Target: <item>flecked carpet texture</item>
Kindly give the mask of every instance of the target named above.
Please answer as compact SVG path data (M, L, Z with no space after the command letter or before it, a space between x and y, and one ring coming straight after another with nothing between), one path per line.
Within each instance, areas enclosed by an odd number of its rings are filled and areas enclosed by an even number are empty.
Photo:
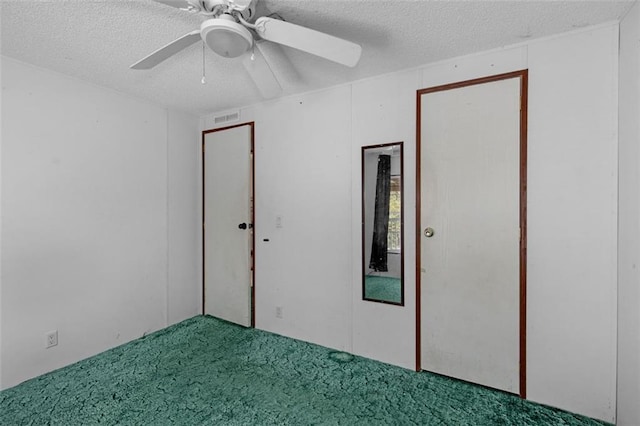
M254 329L246 329L208 316L199 316L96 356L23 383L0 393L0 425L299 425L538 425L601 425L605 423L524 401L515 396L427 373L418 373Z
M401 291L401 280L397 278L369 275L365 276L365 299L381 300L399 304L402 302Z

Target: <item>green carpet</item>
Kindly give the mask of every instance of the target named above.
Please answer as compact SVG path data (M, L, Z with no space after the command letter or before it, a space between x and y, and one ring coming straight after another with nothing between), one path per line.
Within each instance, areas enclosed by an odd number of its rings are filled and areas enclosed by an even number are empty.
M398 304L402 302L401 293L401 280L397 278L369 275L365 276L365 299L381 300Z
M414 372L261 331L239 327L214 318L200 316L69 366L23 383L0 393L0 425L7 425L242 425L338 425L497 425L599 425L603 423L522 400L515 396L431 374Z

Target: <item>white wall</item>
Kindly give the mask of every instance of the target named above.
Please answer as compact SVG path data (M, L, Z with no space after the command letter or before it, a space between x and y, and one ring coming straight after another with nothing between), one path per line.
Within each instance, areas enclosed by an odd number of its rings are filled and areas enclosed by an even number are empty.
M353 196L351 202L352 239L353 245L352 257L355 261L351 270L352 290L352 349L354 353L411 369L415 368L415 182L415 91L420 87L418 70L411 70L358 82L353 85L352 107L352 128L351 147L353 159L351 169L351 189ZM404 165L403 181L404 185L404 277L405 303L404 307L362 300L361 242L361 168L360 151L362 146L396 142L403 141Z
M256 281L257 327L409 368L415 368L415 107L416 89L526 68L530 69L529 135L528 396L533 400L613 422L615 417L616 304L617 124L617 25L610 24L552 38L477 54L311 93L285 98L241 109L242 121L256 121ZM361 301L361 146L404 141L405 225L405 307ZM275 229L275 215L283 215L284 229ZM284 306L284 319L275 319L275 306ZM203 129L214 128L211 116L203 120Z
M635 426L640 424L640 344L640 104L640 4L636 3L620 25L619 130L619 210L618 309L618 398L617 420L619 425Z
M168 252L167 275L167 310L168 324L176 323L201 313L201 301L202 285L200 279L200 249L201 243L199 231L201 226L199 205L201 194L197 189L201 183L201 176L198 171L200 143L199 120L195 117L185 113L170 110L167 114L167 214L168 218L167 241Z
M242 120L256 120L255 135L255 149L256 279L256 322L260 328L285 335L344 350L350 350L350 323L351 266L351 196L350 105L351 91L349 86L284 99L242 110ZM283 307L283 319L275 318L276 305ZM275 228L277 215L282 216L282 228Z
M529 46L529 139L528 204L528 321L527 328L528 350L527 369L529 398L535 401L557 406L611 422L615 421L617 236L617 104L618 26L608 26L600 29L534 43Z
M181 143L188 150L197 145L191 141L198 119L164 110L158 106L6 58L2 58L2 303L1 310L2 346L2 388L9 387L27 379L134 339L168 325L168 301L173 321L195 312L196 297L171 301L180 280L192 278L191 266L180 257L194 254L198 247L184 245L184 253L168 252L168 237L172 244L197 206L173 204L193 200L175 195L179 188L191 184L189 180L175 182L167 189L168 174L195 173L195 165L166 155L168 150L173 155ZM45 333L56 328L59 334L59 346L45 350ZM183 283L187 292L192 293L192 283ZM172 265L168 279L167 264Z

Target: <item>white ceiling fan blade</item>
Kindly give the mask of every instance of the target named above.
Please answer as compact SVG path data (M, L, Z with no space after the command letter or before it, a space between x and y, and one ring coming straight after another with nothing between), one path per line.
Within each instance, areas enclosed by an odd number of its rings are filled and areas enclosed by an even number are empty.
M269 17L261 17L256 20L255 27L256 31L263 39L301 50L350 67L354 67L360 59L361 51L361 47L357 44L317 31Z
M131 69L141 70L142 69L150 69L177 53L193 44L201 39L200 34L200 30L196 30L185 35L162 47L141 60L130 66Z
M191 6L193 6L186 0L154 0L155 2L160 3L176 8L183 9L187 9Z
M253 52L245 55L243 59L243 64L245 68L254 81L259 90L264 98L268 99L273 98L280 94L282 89L274 74L261 51L258 44L255 44Z

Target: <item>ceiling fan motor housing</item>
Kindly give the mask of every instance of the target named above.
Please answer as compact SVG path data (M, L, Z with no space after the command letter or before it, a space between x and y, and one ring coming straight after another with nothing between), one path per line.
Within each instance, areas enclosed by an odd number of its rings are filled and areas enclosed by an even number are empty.
M220 17L204 21L201 26L201 36L205 44L218 55L229 58L234 58L239 56L251 49L253 45L253 37L249 30L239 23L230 14L222 14Z

